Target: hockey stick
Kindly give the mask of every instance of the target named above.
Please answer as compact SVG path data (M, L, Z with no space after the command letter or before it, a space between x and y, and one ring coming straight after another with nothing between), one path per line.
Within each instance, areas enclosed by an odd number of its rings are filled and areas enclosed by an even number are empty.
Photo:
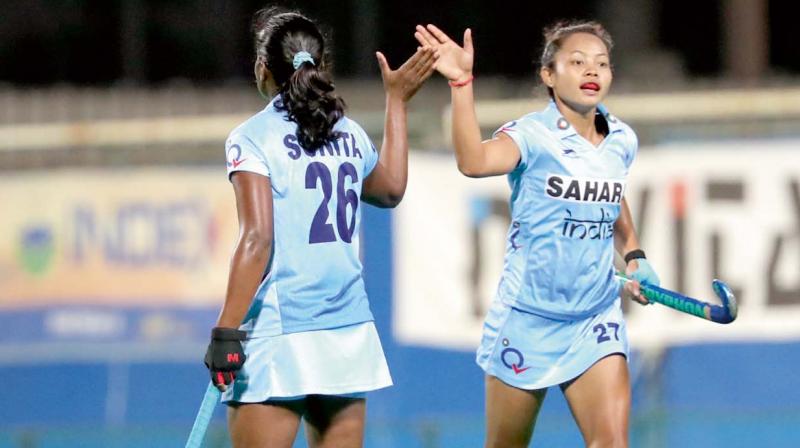
M679 293L656 286L645 284L640 284L641 292L649 301L658 303L685 313L694 315L713 322L724 324L732 322L736 319L738 311L737 300L729 287L722 281L714 278L712 286L715 293L720 299L723 305L716 305L685 296ZM617 274L617 278L622 282L632 281L622 275Z
M186 444L184 448L201 448L214 410L220 398L221 393L210 381L198 412Z

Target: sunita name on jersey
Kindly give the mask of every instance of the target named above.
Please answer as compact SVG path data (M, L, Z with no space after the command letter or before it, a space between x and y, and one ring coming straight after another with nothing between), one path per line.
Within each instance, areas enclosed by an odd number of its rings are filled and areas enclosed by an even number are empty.
M355 135L347 132L338 132L335 138L316 149L311 151L305 149L301 147L295 134L286 134L283 140L285 147L290 151L286 154L293 160L298 160L303 153L310 157L321 156L340 156L363 159L362 151L357 147Z
M580 178L562 175L548 174L545 185L545 192L548 196L556 199L574 202L593 203L620 203L623 197L625 186L624 180L614 179Z

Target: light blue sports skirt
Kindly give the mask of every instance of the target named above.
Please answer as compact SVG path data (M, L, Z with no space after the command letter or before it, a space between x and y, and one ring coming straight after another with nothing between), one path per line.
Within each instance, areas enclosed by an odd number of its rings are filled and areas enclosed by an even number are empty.
M365 322L340 328L284 334L247 339L243 345L247 358L242 368L237 374L234 384L222 396L223 403L230 401L252 403L273 400L299 399L309 395L332 395L354 397L363 397L365 392L391 386L392 381L379 338L373 322Z
M493 302L484 323L482 340L477 353L477 364L488 374L496 377L505 383L521 389L534 390L562 384L578 377L599 360L611 354L619 353L628 358L629 348L625 323L618 299L599 314L581 320L571 321L553 320L508 306L497 300Z

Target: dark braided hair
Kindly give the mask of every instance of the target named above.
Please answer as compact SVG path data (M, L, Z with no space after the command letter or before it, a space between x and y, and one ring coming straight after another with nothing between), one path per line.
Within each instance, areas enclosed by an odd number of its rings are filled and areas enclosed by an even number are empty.
M313 150L336 138L337 134L333 130L334 125L344 114L345 105L343 100L334 94L334 85L331 75L327 71L324 37L315 23L298 12L285 10L279 7L272 7L260 10L254 14L251 28L253 33L256 57L264 60L266 66L272 74L279 88L280 101L275 101L275 106L278 110L287 112L289 121L295 122L298 126L297 135L299 143L307 150ZM296 70L293 65L295 56L299 52L308 52L314 61L303 61Z

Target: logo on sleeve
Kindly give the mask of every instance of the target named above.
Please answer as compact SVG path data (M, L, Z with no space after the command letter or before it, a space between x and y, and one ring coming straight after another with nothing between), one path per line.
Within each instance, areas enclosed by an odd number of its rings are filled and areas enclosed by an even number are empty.
M240 165L247 160L246 158L242 159L242 152L241 148L238 144L234 144L229 147L227 154L227 167L235 169Z
M547 196L555 199L573 202L586 203L606 203L617 204L621 203L625 188L625 181L613 179L579 178L562 175L549 174L546 179L545 184L545 192Z
M516 129L512 129L517 125L517 121L515 120L508 123L496 132L498 133L502 132L506 133L506 132L515 130Z

